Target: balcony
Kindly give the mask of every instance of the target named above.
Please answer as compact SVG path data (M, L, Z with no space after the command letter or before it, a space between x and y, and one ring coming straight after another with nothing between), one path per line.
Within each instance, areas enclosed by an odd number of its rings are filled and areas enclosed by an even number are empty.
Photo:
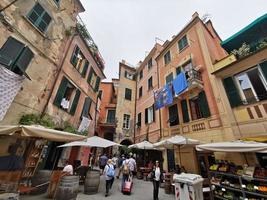
M201 74L200 72L195 70L196 69L190 69L189 71L185 72L186 77L188 85L188 88L180 94L177 96L181 96L179 95L184 94L190 91L190 92L194 91L198 92L202 90L203 90L203 83L202 79Z

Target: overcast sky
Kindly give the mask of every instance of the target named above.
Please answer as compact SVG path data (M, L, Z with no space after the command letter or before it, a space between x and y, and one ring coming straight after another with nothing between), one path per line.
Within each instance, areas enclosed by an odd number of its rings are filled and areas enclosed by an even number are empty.
M118 78L119 61L123 59L132 64L135 65L146 56L155 43L155 38L157 37L165 41L178 33L191 18L192 14L196 11L199 13L200 17L207 13L209 14L215 28L222 40L226 39L263 14L267 13L267 5L266 0L81 0L86 10L81 16L94 40L98 46L101 53L105 61L105 73L108 79L114 78Z

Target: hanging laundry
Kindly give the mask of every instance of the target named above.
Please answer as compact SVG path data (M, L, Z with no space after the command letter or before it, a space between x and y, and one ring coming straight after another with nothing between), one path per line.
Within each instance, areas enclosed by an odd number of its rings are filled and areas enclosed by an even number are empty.
M7 111L14 99L18 92L21 88L24 77L16 74L5 67L1 65L0 66L0 121L3 120L4 117Z
M65 98L63 98L61 102L61 107L64 109L68 109L69 107L69 101Z
M166 84L163 88L159 89L155 92L154 93L155 105L155 109L157 110L165 106L167 106L173 103L172 86L172 84Z
M185 90L188 88L188 84L185 73L183 72L181 72L181 73L177 75L177 77L173 80L172 85L173 83L173 87L175 94L175 95L179 95L180 94Z

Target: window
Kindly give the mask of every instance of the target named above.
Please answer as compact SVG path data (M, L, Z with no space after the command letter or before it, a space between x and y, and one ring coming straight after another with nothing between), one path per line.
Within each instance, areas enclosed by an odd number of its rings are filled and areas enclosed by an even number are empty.
M258 66L235 76L236 82L239 89L239 92L242 100L245 104L263 100L267 99L267 85L266 80L262 71L260 67Z
M47 30L47 28L49 25L51 21L51 17L50 16L45 10L39 3L36 3L34 7L32 9L28 14L27 18L32 22L35 27L43 33Z
M182 37L178 42L179 51L181 51L186 47L188 46L188 41L186 35Z
M177 104L170 106L168 110L169 110L169 118L168 122L169 120L169 125L172 126L178 125L179 123L178 111Z
M147 66L148 66L148 70L152 68L153 64L152 58L151 57L148 61Z
M142 97L142 87L140 87L139 90L139 98Z
M143 71L142 69L139 73L139 79L140 81L143 77Z
M164 56L164 61L165 65L169 64L171 61L171 55L169 50Z
M30 79L28 75L27 76L26 71L34 55L30 48L26 46L24 44L12 37L9 37L5 43L3 45L0 50L0 63L8 69L19 75L24 75L28 78Z
M123 129L129 129L130 127L130 115L126 114L124 114L123 119Z
M99 99L102 99L103 91L101 90L100 89L98 95Z
M87 81L92 88L93 86L93 88L96 93L99 89L100 81L100 79L96 74L92 67L91 67Z
M142 121L142 113L138 113L137 126L140 127L141 127Z
M125 99L130 100L131 102L132 90L128 88L127 88L125 88Z
M109 123L110 123L114 124L115 122L115 110L108 110L106 122Z
M85 77L89 66L89 63L85 58L83 54L78 46L76 46L74 50L70 61L75 68L81 73L83 77Z
M153 105L150 107L145 109L145 123L148 124L154 122L155 120L154 105Z
M190 108L191 112L191 116L192 120L196 120L201 118L203 117L200 109L199 101L198 97L196 97L194 98L189 100Z
M176 68L176 75L179 75L181 72L182 70L185 74L187 79L191 77L190 76L191 71L193 68L192 62L191 61L184 64L183 65Z
M202 118L206 118L210 116L210 113L208 104L205 93L204 91L203 91L199 93L199 95L189 100L189 103L191 112L191 116L192 120L196 120Z
M59 7L60 3L61 0L54 0L54 1Z
M148 90L154 89L153 88L153 82L152 75L148 80Z
M171 83L173 80L173 73L170 73L167 77L166 75L165 81L166 79L166 84Z
M81 118L83 117L87 117L85 118L91 119L90 112L91 105L92 103L92 99L90 97L86 97L84 103L82 112L81 117Z
M67 78L63 77L63 78L59 86L56 96L54 100L54 105L70 113L70 114L74 115L77 107L81 92L70 83Z
M128 71L125 71L125 78L132 80L134 80L134 74L129 73Z

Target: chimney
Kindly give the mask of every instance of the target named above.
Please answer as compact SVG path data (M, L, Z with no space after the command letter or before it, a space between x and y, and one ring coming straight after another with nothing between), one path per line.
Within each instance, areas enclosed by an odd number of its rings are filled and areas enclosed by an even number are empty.
M198 12L196 12L192 15L192 19L193 18L199 17L199 16Z
M123 58L121 62L124 64L126 64L126 62Z

